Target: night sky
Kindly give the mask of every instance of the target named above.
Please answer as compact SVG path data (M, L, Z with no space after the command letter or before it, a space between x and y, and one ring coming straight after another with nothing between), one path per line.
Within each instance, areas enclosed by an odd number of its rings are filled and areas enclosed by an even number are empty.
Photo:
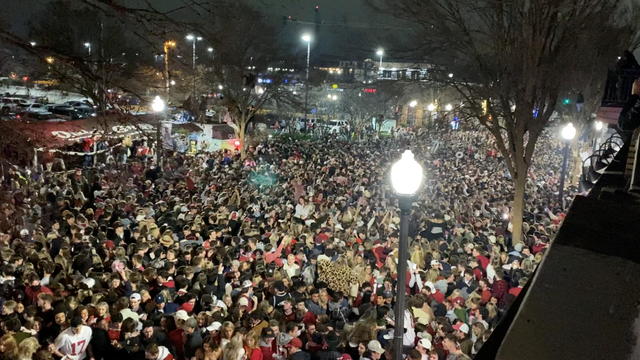
M407 46L399 46L397 39L406 38L407 34L397 20L388 15L375 12L365 4L366 0L251 0L280 31L280 41L293 54L305 52L305 46L299 40L300 34L306 31L316 29L314 24L316 20L315 6L319 5L319 19L321 23L312 46L312 56L316 62L329 63L340 60L362 60L367 57L373 58L377 47L384 47L388 57L393 57L392 43L398 48L398 54ZM48 0L0 0L3 4L2 16L6 22L12 25L16 32L26 34L25 23L32 14ZM167 9L180 4L182 0L152 0L158 7ZM283 25L282 16L290 16L304 23L290 23ZM133 5L138 0L130 0Z

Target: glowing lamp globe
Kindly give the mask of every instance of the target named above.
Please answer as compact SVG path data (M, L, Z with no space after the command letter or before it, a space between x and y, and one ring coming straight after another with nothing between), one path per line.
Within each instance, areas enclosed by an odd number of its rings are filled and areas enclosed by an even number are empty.
M427 110L431 112L435 111L436 109L436 105L432 104L430 104L427 106Z
M398 195L409 196L414 195L421 185L423 177L423 170L420 164L415 161L413 153L409 150L406 150L402 155L400 160L396 161L391 168L391 184L394 190Z
M569 123L563 127L561 131L561 135L563 139L568 141L573 140L576 135L576 130L572 123Z
M604 125L602 121L596 121L594 126L597 131L601 131L603 129Z
M310 34L303 34L301 38L303 41L308 43L312 41L311 40L312 38Z
M158 96L156 96L153 101L151 105L152 111L156 113L163 112L165 109L165 104L163 100Z

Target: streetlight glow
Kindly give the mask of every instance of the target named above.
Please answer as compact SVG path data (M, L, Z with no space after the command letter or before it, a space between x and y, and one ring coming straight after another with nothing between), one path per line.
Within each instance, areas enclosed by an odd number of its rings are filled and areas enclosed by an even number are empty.
M449 78L453 78L454 76L454 74L453 73L449 73L448 76Z
M604 127L604 125L602 121L596 121L594 125L596 130L597 131L601 131Z
M91 43L87 42L85 42L84 45L84 47L88 48L91 47Z
M188 34L186 37L186 39L191 41L194 40L195 36L192 34Z
M376 53L376 55L381 56L385 55L384 54L384 50L382 49L378 49Z
M565 125L561 131L561 135L563 139L569 141L573 140L576 135L577 130L576 129L572 123L567 123L569 124Z
M311 42L312 38L310 34L306 33L302 35L301 38L303 41L308 43Z
M391 184L395 192L399 195L410 196L415 194L421 185L423 178L423 168L414 158L414 154L409 150L405 150L400 159L393 164L391 168Z
M159 113L164 111L165 109L165 102L159 97L161 96L156 96L153 101L151 105L152 111L156 113Z
M431 112L435 111L436 109L436 105L432 103L431 103L427 105L427 110Z
M445 111L452 111L453 109L453 105L451 104L446 104L445 107Z
M331 99L335 101L335 99L336 101L338 97L336 96L338 95L332 95Z
M33 47L34 47L38 44L34 41L30 41L29 44Z
M410 107L415 108L417 106L418 102L417 100L412 100L409 104Z
M208 47L207 50L209 53L213 52L214 51L213 47Z

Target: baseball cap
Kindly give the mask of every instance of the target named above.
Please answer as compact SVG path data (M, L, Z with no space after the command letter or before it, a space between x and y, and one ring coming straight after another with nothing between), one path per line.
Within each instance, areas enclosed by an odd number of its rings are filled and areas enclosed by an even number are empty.
M291 339L287 345L285 347L289 348L290 347L302 348L302 342L298 337Z
M425 338L423 338L417 343L423 347L428 350L430 350L432 346L431 341Z
M368 343L367 348L368 350L376 353L380 354L384 353L384 350L381 345L379 341L375 340L372 340Z
M245 280L242 284L242 288L249 288L253 286L253 284L251 280Z
M468 334L469 330L469 326L466 323L460 322L455 325L453 325L453 329L459 331L464 332L462 333Z
M432 260L431 259L430 265L433 266L438 265L440 264L439 260L434 260L436 259Z
M189 317L186 311L184 310L178 310L174 315L176 319L186 321Z
M141 299L141 295L138 293L132 293L130 296L130 300L136 300L140 301Z
M159 294L155 296L154 301L157 304L165 303L165 299L163 295L161 294Z
M220 322L216 321L215 321L210 324L210 325L206 327L206 330L210 332L213 331L219 331L222 325Z

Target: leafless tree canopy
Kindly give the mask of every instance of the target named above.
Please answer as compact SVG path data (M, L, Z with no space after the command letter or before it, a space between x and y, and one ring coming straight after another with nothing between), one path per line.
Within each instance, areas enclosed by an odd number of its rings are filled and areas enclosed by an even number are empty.
M528 169L531 164L537 140L549 122L559 97L571 89L580 89L589 85L590 77L583 76L599 69L611 55L611 50L600 52L594 51L600 44L604 28L613 44L627 41L635 29L635 7L631 2L613 0L368 0L372 6L385 10L406 21L414 31L420 48L455 74L452 84L466 101L466 111L474 115L493 135L515 183L514 219L521 219L525 183ZM518 237L519 224L514 223L514 234Z

